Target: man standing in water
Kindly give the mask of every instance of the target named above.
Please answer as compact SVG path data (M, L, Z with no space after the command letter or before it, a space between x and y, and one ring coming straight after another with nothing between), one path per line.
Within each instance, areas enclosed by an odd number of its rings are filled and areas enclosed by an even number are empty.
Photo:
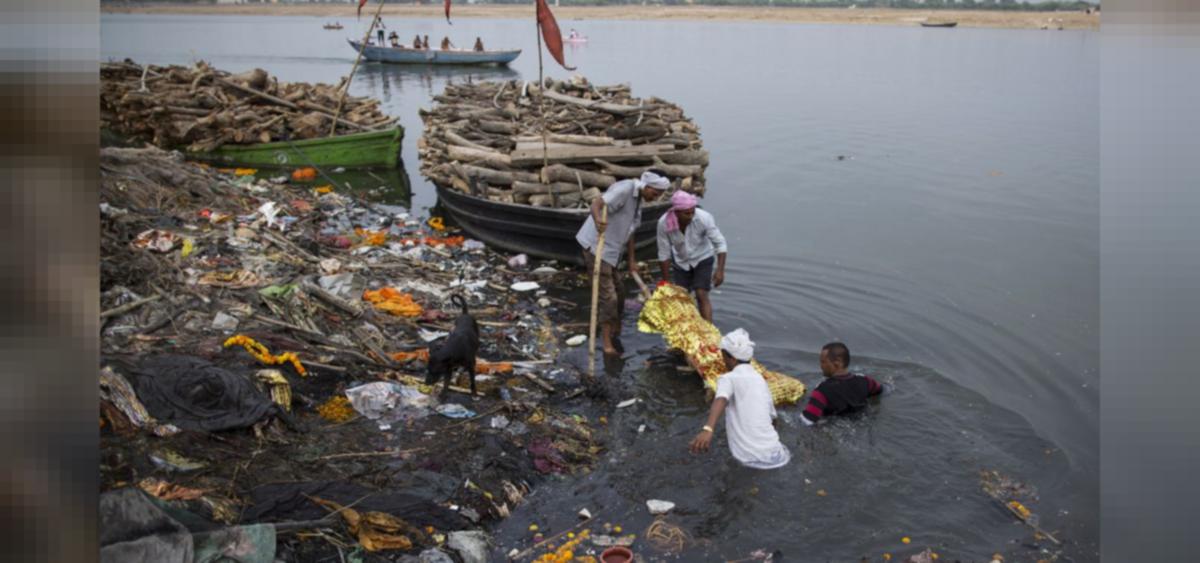
M663 280L671 282L695 293L699 311L706 321L712 322L712 307L708 292L714 287L718 287L723 283L727 251L726 241L716 225L713 216L705 210L697 208L699 198L680 189L671 198L672 208L660 218L657 227L657 245Z
M576 235L576 239L582 248L585 267L590 276L595 266L595 254L600 232L606 232L599 282L599 300L597 315L601 330L603 350L606 355L617 355L623 352L623 347L619 340L621 303L619 293L622 283L617 267L623 252L627 251L630 272L636 271L635 242L633 234L641 222L641 203L657 200L671 184L661 172L649 169L638 179L621 180L609 186L602 196L592 200L590 215ZM607 206L607 222L602 216Z
M764 378L750 363L755 345L744 329L739 328L721 337L720 346L728 372L718 377L716 394L706 423L690 443L690 451L694 454L708 451L713 437L715 425L724 412L728 410L725 427L731 455L743 465L758 469L776 469L790 462L790 452L780 441L772 422L777 415L772 396Z
M823 346L820 355L820 367L825 379L812 391L808 404L802 413L801 420L807 425L812 426L823 417L856 412L866 407L868 398L883 394L886 390L883 384L865 375L854 375L849 372L850 354L846 345L840 342L832 342Z

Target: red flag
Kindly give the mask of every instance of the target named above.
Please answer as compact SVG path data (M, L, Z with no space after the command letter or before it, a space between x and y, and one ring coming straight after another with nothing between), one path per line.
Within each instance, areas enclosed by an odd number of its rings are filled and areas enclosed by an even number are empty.
M366 4L368 0L359 0L358 7L358 18L361 18L361 11L362 7Z
M545 1L546 0L536 0L536 11L538 24L541 28L543 40L547 49L557 62L567 70L575 70L575 67L567 66L564 61L563 46L561 32L554 17Z
M452 23L450 20L451 0L445 0L444 5L445 15L448 23L452 25Z

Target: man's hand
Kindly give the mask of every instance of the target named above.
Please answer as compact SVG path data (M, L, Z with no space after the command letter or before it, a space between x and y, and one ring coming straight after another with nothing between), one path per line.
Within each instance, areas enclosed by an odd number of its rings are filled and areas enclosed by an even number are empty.
M607 224L606 221L598 220L594 223L599 234L601 234L605 232Z
M691 442L689 447L689 451L694 454L702 453L708 451L713 437L713 433L707 430L703 430L697 434Z
M713 277L713 287L716 288L720 287L723 283L724 279L724 269L718 269L715 273Z

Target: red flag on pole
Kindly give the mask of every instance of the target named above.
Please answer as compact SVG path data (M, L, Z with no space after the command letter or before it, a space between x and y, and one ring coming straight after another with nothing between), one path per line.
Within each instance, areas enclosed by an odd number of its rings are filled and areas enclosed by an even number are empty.
M362 7L366 4L368 0L359 0L358 5L358 9L357 14L358 18L361 18L361 11Z
M445 15L448 23L452 25L452 23L450 20L451 0L445 0L444 5Z
M536 12L538 24L541 28L543 40L547 49L556 61L567 70L575 70L575 67L566 66L564 59L562 37L561 32L553 15L545 0L536 0Z

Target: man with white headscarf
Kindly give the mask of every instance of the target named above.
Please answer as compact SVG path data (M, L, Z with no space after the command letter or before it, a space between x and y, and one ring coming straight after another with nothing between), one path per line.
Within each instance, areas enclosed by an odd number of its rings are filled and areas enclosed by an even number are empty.
M726 240L717 227L713 215L698 207L698 197L679 189L671 197L672 208L660 218L657 227L657 244L663 279L694 293L701 316L711 323L713 318L709 292L723 283L728 248Z
M578 232L576 238L582 248L585 267L590 274L595 263L595 252L600 232L606 232L599 283L599 301L597 315L601 331L604 354L615 355L623 352L623 347L619 341L621 304L619 292L622 287L622 280L617 267L623 252L627 252L630 272L635 271L636 265L634 233L641 223L642 203L657 200L671 184L662 172L651 169L643 173L640 178L619 181L609 186L602 196L592 200L590 215ZM602 215L607 206L607 221Z
M754 344L745 330L740 328L727 334L721 339L720 346L728 371L717 379L717 391L706 423L691 442L689 450L694 454L708 451L717 422L724 412L728 411L725 427L731 454L744 466L759 469L776 469L790 462L790 452L781 442L772 422L777 415L771 394L764 378L750 363L753 357Z

